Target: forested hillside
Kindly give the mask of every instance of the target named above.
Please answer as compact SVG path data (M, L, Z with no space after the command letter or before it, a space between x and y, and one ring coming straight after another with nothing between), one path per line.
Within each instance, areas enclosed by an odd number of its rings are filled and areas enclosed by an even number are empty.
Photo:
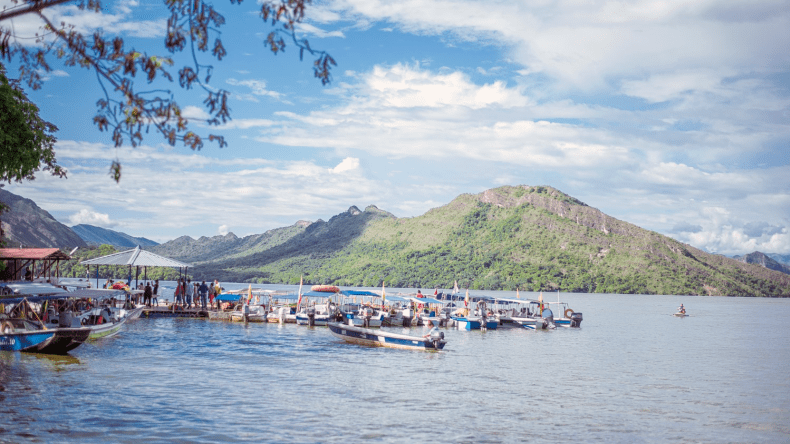
M476 195L461 195L449 204L414 218L397 218L374 207L360 212L354 208L325 222L319 221L273 247L255 253L202 264L193 271L198 278L269 283L298 283L301 275L311 284L324 283L352 286L380 286L448 288L456 279L461 286L476 289L496 289L557 290L579 292L776 296L790 296L790 276L721 256L709 254L659 234L610 217L551 187L508 186L490 190Z

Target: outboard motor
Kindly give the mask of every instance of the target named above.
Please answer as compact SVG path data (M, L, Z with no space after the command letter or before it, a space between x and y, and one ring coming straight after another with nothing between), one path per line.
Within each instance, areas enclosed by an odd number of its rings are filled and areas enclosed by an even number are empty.
M571 320L570 325L572 327L580 327L580 325L583 319L582 313L578 312L574 312L571 316Z
M412 322L412 311L409 309L405 309L403 312L403 319L402 326L405 327L410 327Z
M363 316L363 325L366 329L370 327L370 322L371 318L373 315L373 310L370 308L365 308L362 310Z
M543 329L549 329L557 327L554 325L553 313L550 308L545 308L542 313L543 323Z
M308 321L308 325L312 327L313 326L315 326L315 308L310 306L307 310Z
M438 349L439 348L438 346L440 342L444 339L444 332L436 331L432 331L430 337L430 339L434 347Z
M249 305L245 304L242 309L243 317L245 323L248 322L250 310Z
M73 319L71 311L64 311L59 314L59 327L65 328L69 328L72 327L72 319Z

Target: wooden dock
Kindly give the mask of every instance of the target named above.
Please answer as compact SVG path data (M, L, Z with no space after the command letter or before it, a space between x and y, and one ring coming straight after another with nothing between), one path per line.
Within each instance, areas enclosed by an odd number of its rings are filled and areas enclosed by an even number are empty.
M140 317L148 318L171 317L196 318L205 318L210 316L207 310L203 310L199 308L176 308L164 306L157 306L153 307L148 307L143 310Z

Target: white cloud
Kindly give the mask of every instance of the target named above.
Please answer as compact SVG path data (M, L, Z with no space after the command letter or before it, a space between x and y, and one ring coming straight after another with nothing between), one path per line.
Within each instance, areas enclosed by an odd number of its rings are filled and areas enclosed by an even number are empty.
M330 170L334 173L343 173L358 169L360 165L359 159L353 158L348 157L348 158L343 159L343 161Z
M302 34L311 35L320 38L334 37L345 38L345 36L343 32L339 30L329 31L324 30L308 23L301 23L296 26L296 31Z
M223 224L218 227L218 234L222 235L223 236L227 235L229 231L229 229L228 225Z
M232 78L226 80L227 84L234 86L243 86L247 87L251 89L252 94L259 96L266 96L274 98L280 100L283 95L277 92L268 90L266 87L266 82L263 80L239 80Z
M640 0L625 2L581 2L566 0L525 4L516 2L413 0L390 2L371 0L336 0L329 7L345 19L368 21L372 20L395 24L404 32L435 34L450 34L461 40L494 42L509 45L514 60L525 68L525 73L546 75L558 90L579 89L584 90L607 89L612 78L641 79L645 73L657 74L696 71L722 71L719 80L733 71L742 73L769 72L786 68L790 55L785 49L790 46L790 9L785 1L771 1L758 4L746 1Z
M83 208L80 211L69 216L69 221L72 226L82 224L97 226L105 228L111 228L117 226L118 224L110 219L110 215Z

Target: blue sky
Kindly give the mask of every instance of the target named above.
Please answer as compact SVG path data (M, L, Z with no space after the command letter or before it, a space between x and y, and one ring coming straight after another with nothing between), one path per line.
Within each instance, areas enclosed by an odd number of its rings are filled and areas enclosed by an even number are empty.
M66 225L88 223L163 242L181 236L248 235L306 220L326 219L355 205L362 209L371 204L401 217L416 217L459 196L503 185L550 185L619 219L716 253L790 252L790 25L790 1L701 1L408 1L342 0L315 3L299 32L315 47L328 51L338 62L328 87L313 78L310 57L301 62L293 45L275 57L261 43L271 28L261 23L255 2L214 4L228 21L221 31L229 57L215 65L211 86L230 90L233 121L214 131L226 136L230 146L222 149L209 145L199 152L167 145L152 132L142 146L117 148L91 122L100 92L95 76L86 70L57 65L40 91L26 91L40 107L43 117L58 126L57 160L70 171L66 181L40 175L35 181L7 186L7 190L32 199ZM70 22L89 32L100 24L106 33L118 33L149 53L162 53L166 14L159 1L106 2L100 16L65 5L47 12L53 20ZM181 104L195 119L203 115L202 93L175 91ZM14 20L17 35L34 35L39 24L34 17ZM117 156L124 166L120 185L109 179L109 165Z

